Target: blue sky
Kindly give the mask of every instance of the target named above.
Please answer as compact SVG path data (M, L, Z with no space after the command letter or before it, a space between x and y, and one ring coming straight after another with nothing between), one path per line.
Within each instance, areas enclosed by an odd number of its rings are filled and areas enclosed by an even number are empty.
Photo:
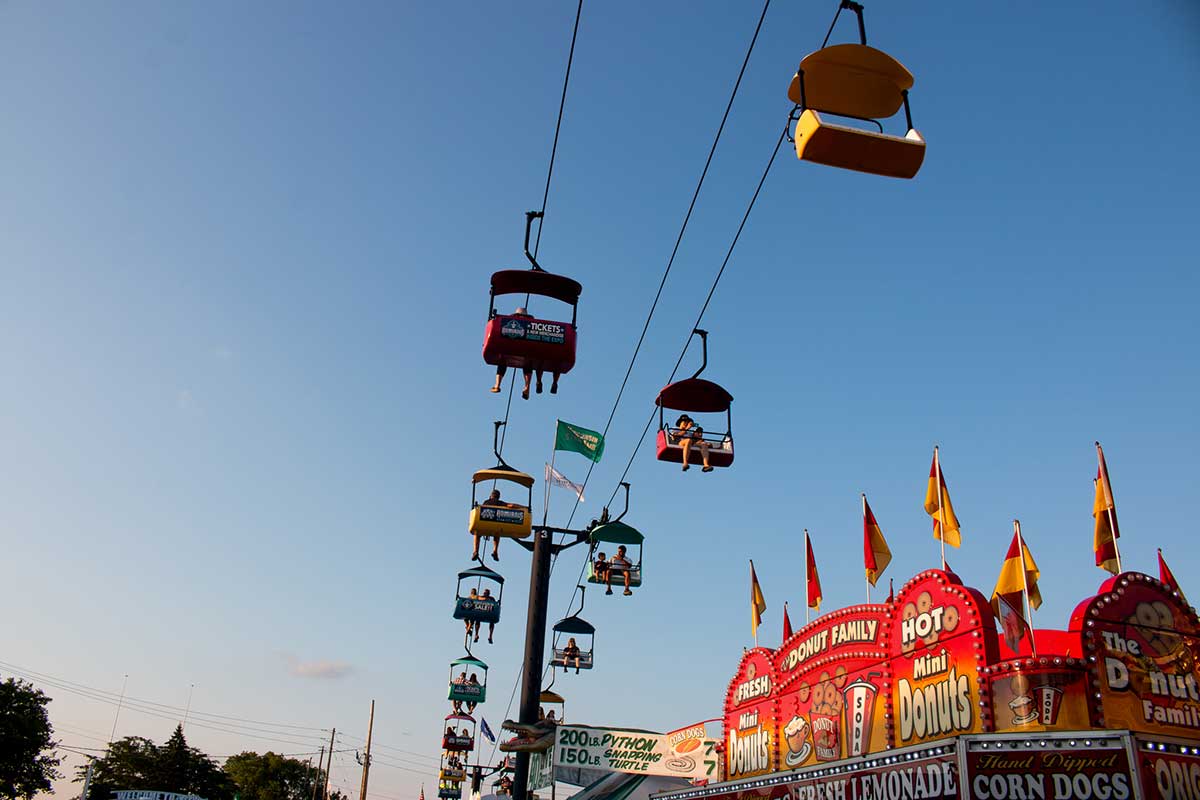
M504 414L479 353L489 273L521 263L523 211L539 206L575 4L124 4L0 6L0 90L8 120L0 129L0 442L0 532L8 558L0 599L10 611L0 662L89 686L160 703L211 713L302 726L287 743L189 726L192 741L216 756L246 749L316 750L325 727L348 732L338 749L358 746L373 697L380 756L371 784L382 797L411 797L433 774L448 661L460 654L461 628L450 617L454 572L466 566L468 474L491 463L491 422ZM887 575L901 581L938 560L921 505L932 446L938 442L965 543L949 560L966 581L989 593L1017 516L1045 575L1039 625L1057 627L1105 575L1090 565L1093 439L1106 445L1130 568L1151 570L1160 545L1186 588L1200 564L1188 526L1198 487L1196 267L1200 11L1183 0L1151 3L869 4L867 35L914 72L913 117L930 144L924 168L912 183L839 172L780 154L708 314L711 377L733 393L737 466L708 476L657 464L645 446L633 464L631 522L647 534L647 585L632 598L589 596L586 615L598 627L596 671L558 681L574 721L665 729L713 715L746 642L746 560L754 557L769 605L764 643L776 638L782 601L800 605L802 527L811 530L829 609L862 599L859 492L866 491L896 556ZM586 3L540 254L544 266L582 281L579 362L556 395L514 402L506 458L538 473L558 418L603 427L759 12L757 3ZM790 107L784 93L798 59L821 43L834 3L773 3L697 209L581 509L587 520L610 494L682 345ZM515 583L488 660L495 688L483 714L497 729L519 665L527 555L508 544L498 568ZM69 745L100 748L113 725L113 705L53 688L52 716ZM116 734L166 737L174 719L123 711ZM572 550L555 576L552 617L564 614L582 553ZM341 753L334 779L358 787L352 753ZM587 462L567 453L557 465L578 481ZM557 492L550 520L563 524L569 495ZM853 38L847 19L833 41Z

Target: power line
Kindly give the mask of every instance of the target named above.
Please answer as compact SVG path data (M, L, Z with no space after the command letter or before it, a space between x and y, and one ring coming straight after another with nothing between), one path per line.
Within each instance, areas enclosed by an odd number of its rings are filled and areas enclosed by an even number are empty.
M79 689L53 679L14 669L10 666L9 671L22 678L67 692L84 698L114 706L118 705L118 702L96 691ZM242 737L289 744L305 747L313 746L310 742L300 741L278 735L260 735L233 727L224 727L194 720L190 724L203 728ZM126 698L122 707L144 715L179 723L178 717L152 709L146 708Z
M328 728L281 723L268 722L192 710L188 714L251 725L263 725L273 727L322 732L328 732ZM0 661L0 666L42 678L53 680L65 684L115 698L119 697L117 693L41 673L18 665ZM174 712L186 712L186 708L125 696L125 702L135 702Z

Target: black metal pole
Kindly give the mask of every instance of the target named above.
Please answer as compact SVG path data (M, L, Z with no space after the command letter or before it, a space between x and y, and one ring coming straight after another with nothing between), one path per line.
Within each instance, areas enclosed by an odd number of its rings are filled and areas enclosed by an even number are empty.
M531 571L521 692L518 721L523 724L534 724L538 722L538 715L545 643L551 555L553 549L552 532L544 528L535 528L531 564ZM513 800L528 800L530 757L529 752L518 752L513 777Z

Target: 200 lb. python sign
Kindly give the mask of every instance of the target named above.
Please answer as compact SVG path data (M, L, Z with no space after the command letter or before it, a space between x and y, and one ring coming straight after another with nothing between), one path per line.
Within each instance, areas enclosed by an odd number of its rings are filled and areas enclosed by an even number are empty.
M713 742L690 738L679 740L673 747L669 735L629 729L609 729L586 726L561 726L557 732L555 752L555 765L571 767L581 767L626 773L671 776L693 779L715 779L717 763Z

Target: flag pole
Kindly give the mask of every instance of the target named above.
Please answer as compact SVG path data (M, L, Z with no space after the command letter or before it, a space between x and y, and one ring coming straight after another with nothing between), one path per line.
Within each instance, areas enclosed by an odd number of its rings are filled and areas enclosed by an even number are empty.
M557 436L559 420L556 420L554 439L552 447L552 455L550 464L550 468L545 476L545 495L543 509L544 509L543 520L543 526L547 525L549 503L551 495L550 484L551 471L554 469L556 454Z
M1028 575L1025 563L1025 547L1019 521L1014 518L1014 530L1018 542L1020 563L1023 585L1023 594L1028 624L1032 655L1037 656L1035 635L1032 617L1033 609L1029 598Z
M864 535L865 537L867 513L867 501L866 501L865 493L861 493L864 527ZM867 578L864 570L864 575L866 583L866 601L869 605L871 602L871 583L869 578ZM867 543L866 538L864 540L864 556Z
M866 492L862 492L863 498L863 555L866 555L866 496ZM871 579L866 576L866 566L864 563L863 576L866 580L866 602L871 603Z
M1096 440L1095 445L1097 450L1101 476L1104 483L1106 506L1106 513L1108 517L1113 543L1118 575L1122 572L1121 558L1119 550L1118 531L1115 520L1115 501L1112 497L1111 484L1100 443Z
M752 604L752 619L754 622L753 629L754 645L756 649L758 645L757 629L758 627L757 621L758 617L757 607L755 603L754 587L757 583L752 560L751 558L750 563L752 587L751 594Z
M944 507L945 507L945 495L942 477L940 470L939 449L935 444L934 460L936 477L936 488L937 494L940 525L939 530L939 538L941 546L941 552L942 570L946 571L945 546L945 541L946 527Z
M810 621L810 617L811 609L809 601L809 574L810 566L808 561L809 543L809 537L808 530L804 528L804 540L805 546L804 559L805 567L804 571L805 579L804 584L805 592L806 626Z

